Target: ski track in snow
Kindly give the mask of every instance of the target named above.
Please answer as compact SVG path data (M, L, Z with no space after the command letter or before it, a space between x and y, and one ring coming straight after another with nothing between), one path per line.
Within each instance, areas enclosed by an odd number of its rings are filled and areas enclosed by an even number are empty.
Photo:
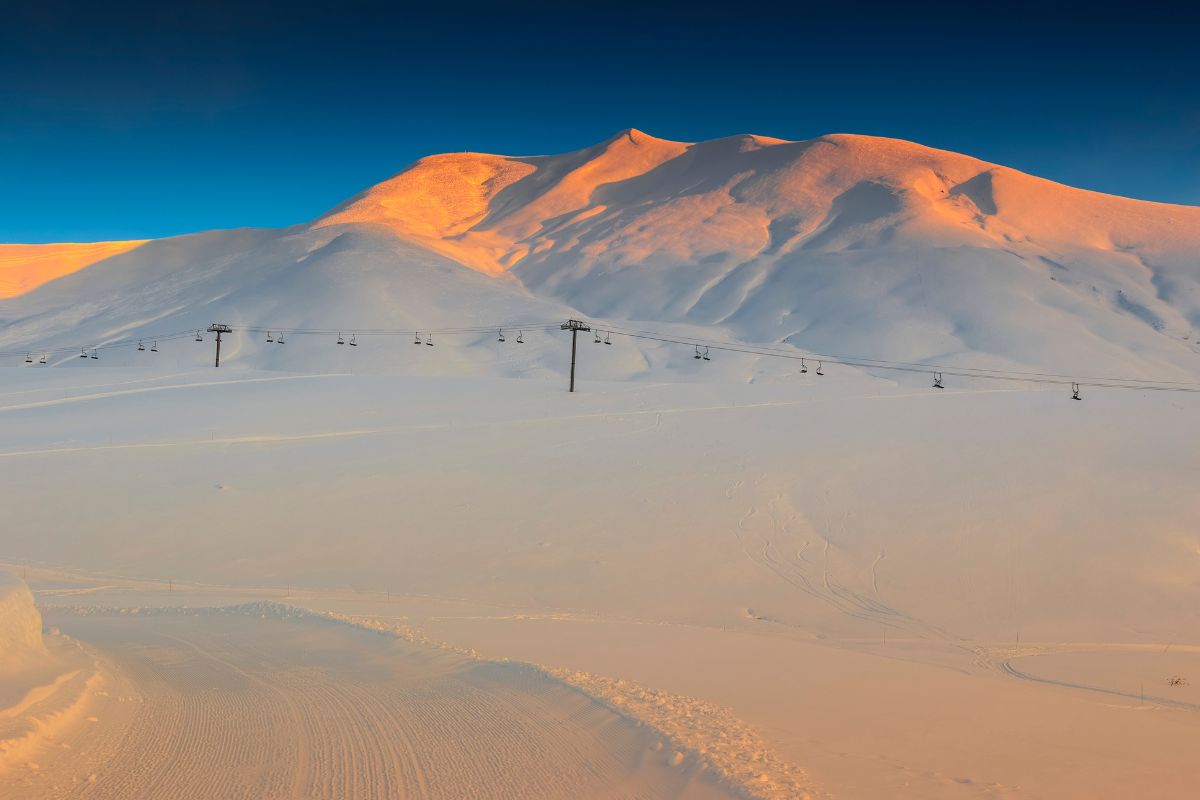
M709 780L691 790L687 771L651 762L652 734L531 667L397 653L379 635L305 617L276 619L269 613L228 609L196 613L63 618L60 623L85 639L98 652L110 678L92 700L92 722L53 737L57 750L39 754L40 764L0 783L0 798L258 798L508 798L531 797L692 798L712 800L734 796Z
M803 555L810 541L792 529L800 522L799 513L785 511L786 497L777 493L768 504L767 512L762 514L752 505L737 523L735 536L747 557L754 563L768 571L801 593L833 607L847 616L906 631L917 637L938 640L974 653L964 640L938 627L911 616L885 603L879 595L875 568L885 555L881 550L870 565L871 581L871 595L858 591L839 581L831 564L831 540L818 534L822 542L822 555L819 576L813 564ZM727 497L731 498L746 487L740 481L727 490ZM760 515L767 522L751 530L750 522ZM786 625L784 621L770 617L759 617L766 621ZM844 536L845 515L837 521ZM760 477L749 490L753 493L763 481Z
M878 597L879 593L878 586L878 581L877 568L879 564L886 556L885 551L881 550L871 564L871 574L872 592Z
M162 385L80 395L6 406L0 406L0 413L56 406L133 395L177 390L241 384L301 380L310 380L333 377L342 377L342 373L320 373L309 375L291 375L194 382Z
M592 419L618 419L654 416L654 422L646 428L627 432L621 435L632 435L659 428L664 415L670 415L801 406L812 403L811 397L796 400L618 411L537 417L537 418L490 421L486 423L432 423L380 428L342 430L306 433L253 434L158 442L133 442L57 447L0 452L0 458L62 454L92 451L132 449L147 449L217 445L258 444L395 434L439 429L553 424ZM82 395L1 407L0 412L24 410L105 399L113 397L171 390L274 381L345 377L339 373L302 376L286 376L175 384ZM902 394L898 395L865 395L858 399L872 399L926 397L931 395ZM610 438L612 434L602 434L594 438ZM1016 390L981 390L985 391L1020 391ZM560 446L573 443L564 441Z
M1096 693L1137 701L1141 703L1147 702L1161 706L1190 711L1200 711L1200 705L1162 696L1140 695L1136 692L1092 686L1087 684L1055 679L1037 675L1017 669L1012 663L1012 659L1005 659L996 664L990 664L1004 674L1022 680L1087 692Z

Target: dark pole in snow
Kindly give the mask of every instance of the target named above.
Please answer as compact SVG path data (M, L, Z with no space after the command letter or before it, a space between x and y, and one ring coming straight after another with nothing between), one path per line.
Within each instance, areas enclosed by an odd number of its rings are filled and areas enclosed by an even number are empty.
M572 334L571 347L571 358L570 371L569 392L574 392L577 343L577 334L581 331L587 332L592 329L580 321L571 319L559 327L563 330L570 330Z
M577 330L573 329L572 331L571 348L571 357L570 378L569 393L574 391L576 358L577 344Z
M219 367L220 361L220 350L222 333L232 332L232 329L229 325L214 323L208 327L207 331L216 333L215 367Z

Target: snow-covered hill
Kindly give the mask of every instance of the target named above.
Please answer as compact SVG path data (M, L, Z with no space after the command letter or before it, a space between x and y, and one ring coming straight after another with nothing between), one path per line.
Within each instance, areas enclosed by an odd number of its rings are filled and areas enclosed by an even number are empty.
M428 156L307 225L287 229L215 232L114 248L114 254L40 284L31 262L50 252L28 247L0 252L0 280L35 288L0 302L0 350L88 344L223 321L233 324L332 328L451 327L585 315L595 318L720 327L711 335L760 342L787 342L810 351L903 360L932 360L981 366L1039 366L1064 371L1169 378L1200 375L1197 338L1200 321L1200 208L1153 204L1074 189L974 159L897 140L839 134L797 143L746 135L694 144L666 141L631 129L591 148L558 156L512 157L467 153ZM325 366L242 337L232 347L267 367ZM496 359L481 336L433 371L486 368ZM533 347L498 373L526 374L552 368ZM636 373L653 360L632 351L612 373ZM395 350L370 362L376 368L400 367L412 360Z

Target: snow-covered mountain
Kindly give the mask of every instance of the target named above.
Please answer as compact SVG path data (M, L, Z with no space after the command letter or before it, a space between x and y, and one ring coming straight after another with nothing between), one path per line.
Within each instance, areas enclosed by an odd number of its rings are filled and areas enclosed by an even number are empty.
M667 141L631 129L593 147L558 156L512 157L466 153L426 157L312 222L283 230L224 231L95 249L95 262L72 250L73 262L64 268L53 251L33 246L0 246L0 281L12 296L0 302L0 350L102 341L224 321L239 325L339 328L436 327L552 319L576 313L598 318L722 328L712 335L761 342L785 341L805 350L848 355L1165 377L1200 374L1196 342L1200 316L1200 209L1138 201L1074 189L971 158L898 140L836 134L798 143L746 135L695 144ZM268 350L267 366L288 366L285 356ZM534 356L507 371L538 369ZM646 360L632 356L623 368L636 371Z

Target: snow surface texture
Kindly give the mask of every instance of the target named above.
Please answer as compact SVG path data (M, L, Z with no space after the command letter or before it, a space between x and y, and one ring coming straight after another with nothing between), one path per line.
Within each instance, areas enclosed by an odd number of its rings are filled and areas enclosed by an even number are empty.
M747 135L694 144L665 141L632 129L591 148L558 156L510 157L465 153L429 156L309 224L286 229L221 231L149 242L109 257L0 303L0 349L83 345L222 323L281 327L434 328L561 318L570 315L718 327L718 337L793 344L811 351L904 360L931 359L980 366L1036 365L1061 371L1171 378L1197 375L1196 330L1200 322L1200 209L1124 199L1066 187L971 158L896 140L841 134L797 143ZM355 368L526 375L562 370L561 358L530 351L500 362L479 337L435 362L398 347L381 350ZM260 336L235 334L228 349L228 363L290 369L335 366L335 357L267 347ZM46 245L0 251L0 274L32 273ZM610 377L640 375L647 365L633 353ZM34 287L39 281L27 276L8 284ZM196 350L186 363L204 363Z

